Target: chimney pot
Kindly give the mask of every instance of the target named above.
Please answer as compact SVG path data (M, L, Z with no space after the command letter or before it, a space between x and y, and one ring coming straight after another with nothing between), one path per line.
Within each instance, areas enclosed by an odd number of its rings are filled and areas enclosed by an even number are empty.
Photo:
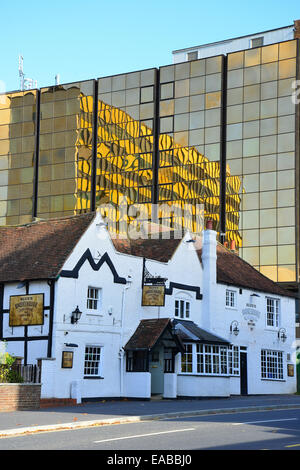
M209 230L213 230L213 222L212 220L208 220L206 225L206 229Z
M230 243L230 250L235 251L236 245L235 244L235 240L232 240Z

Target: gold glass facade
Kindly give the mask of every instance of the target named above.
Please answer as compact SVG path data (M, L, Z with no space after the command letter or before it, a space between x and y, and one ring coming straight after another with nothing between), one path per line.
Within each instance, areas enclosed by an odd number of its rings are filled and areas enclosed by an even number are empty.
M82 213L91 209L92 144L93 114L93 80L41 89L40 108L39 164L38 179L38 197L37 216L41 218L57 217Z
M214 220L214 228L229 241L234 240L240 256L276 282L298 282L297 270L298 216L299 206L297 198L299 183L297 173L299 163L296 122L297 109L291 98L292 85L297 77L297 44L295 40L214 57L92 80L0 95L0 221L1 225L31 222L32 217L47 218L78 214L105 207L103 214L113 221L112 228L123 235L128 223L150 219L176 229L184 227L198 232L197 218L199 205L203 204L205 217ZM131 206L138 207L139 214L126 210Z
M142 71L98 79L98 106L96 176L96 207L110 204L113 208L116 225L116 229L120 230L119 224L128 212L124 213L118 209L123 204L129 205L145 204L151 218L151 212L150 205L153 199L153 156L154 152L153 143L153 128L155 108L155 90L156 68Z
M160 70L160 87L159 120L160 129L159 144L158 189L158 202L167 202L171 205L204 203L206 216L215 220L216 229L219 230L220 202L220 168L221 110L222 66L223 56L206 59L163 67Z
M0 225L12 225L31 222L33 212L35 144L36 112L36 91L28 91L24 92L17 92L4 94L0 96Z
M227 97L227 163L231 173L227 177L227 182L238 175L241 181L240 195L241 205L239 213L227 206L227 213L234 212L235 216L240 216L239 233L242 239L237 244L241 256L264 274L276 281L296 281L296 210L295 206L296 172L295 104L292 99L292 85L296 78L297 40L228 54ZM229 239L237 239L234 230L227 234Z

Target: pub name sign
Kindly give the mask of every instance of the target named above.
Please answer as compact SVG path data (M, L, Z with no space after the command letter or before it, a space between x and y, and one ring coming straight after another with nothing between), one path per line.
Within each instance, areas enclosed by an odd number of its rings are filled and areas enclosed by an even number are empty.
M29 295L10 296L10 300L9 321L9 326L13 327L17 326L38 325L43 325L44 321L43 315L44 309L44 294L31 294Z

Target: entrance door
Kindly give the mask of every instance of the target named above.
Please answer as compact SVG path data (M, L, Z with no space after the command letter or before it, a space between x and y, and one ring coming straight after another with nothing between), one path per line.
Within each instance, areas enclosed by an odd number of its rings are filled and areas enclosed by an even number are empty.
M151 374L151 394L163 394L164 385L163 354L163 348L157 348L151 353L149 365L149 370Z
M248 394L247 377L247 353L243 352L240 352L240 385L241 389L240 391L241 395L246 395Z

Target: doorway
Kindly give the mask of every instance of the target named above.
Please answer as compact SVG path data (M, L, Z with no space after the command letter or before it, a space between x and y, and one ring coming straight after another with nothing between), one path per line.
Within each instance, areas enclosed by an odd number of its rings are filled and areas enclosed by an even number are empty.
M247 353L245 352L240 352L240 391L241 395L248 395L248 389L247 370Z
M163 348L158 348L158 347L150 353L149 364L149 370L151 374L151 395L162 395L164 390L164 369Z

